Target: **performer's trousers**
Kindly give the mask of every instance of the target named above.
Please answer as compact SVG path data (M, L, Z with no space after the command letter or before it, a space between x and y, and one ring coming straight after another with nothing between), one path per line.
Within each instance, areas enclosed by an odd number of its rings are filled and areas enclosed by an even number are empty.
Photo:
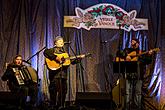
M141 80L133 79L127 79L126 82L126 91L125 102L125 106L126 110L133 110L131 109L141 110L141 92L142 82Z
M61 107L61 106L64 107L64 104L67 91L67 79L61 78L54 78L51 82L50 80L49 90L50 96L51 104L56 106Z

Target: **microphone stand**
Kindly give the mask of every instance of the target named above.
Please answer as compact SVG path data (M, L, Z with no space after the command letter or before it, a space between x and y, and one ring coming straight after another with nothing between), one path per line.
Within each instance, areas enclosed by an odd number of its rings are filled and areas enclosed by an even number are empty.
M85 93L85 91L84 78L82 74L82 82L83 90ZM77 58L76 54L73 49L69 44L69 47L73 53L77 60ZM83 68L82 63L80 63L80 65L82 69L83 70L84 70L84 66Z
M107 43L111 41L101 41L101 44L104 45L100 47L102 47L102 52L104 56L103 57L103 72L104 70L103 74L104 72L105 82L105 89L106 93L107 93L111 96L109 97L113 97L112 94L112 85L111 85L109 77L107 72L106 71L106 64L109 64L105 61L108 61L106 60L107 50L108 52L107 47ZM110 108L112 108L112 103L110 100L110 104L109 102L110 105ZM109 66L108 68L110 68ZM101 36L101 35L100 34L100 36ZM105 49L105 50L104 51L104 49Z
M121 62L120 58L121 46L121 38L120 38L122 34L121 30L122 32L121 25L120 23L119 26L119 32L120 30L119 37L119 41L118 48L119 54L118 52L119 56L118 55L119 59L119 62L118 60L119 64L118 67L119 65L119 77L120 79L121 71ZM120 84L119 82L119 101L118 108L120 108L122 106L121 101L123 99L120 99L121 97L120 88Z
M110 89L112 89L112 86L109 81L110 81L108 75L106 71L106 60L105 56L107 53L107 45L106 44L110 41L102 41L101 44L103 44L102 51L103 55L104 53L103 59L104 73L105 78L106 82L105 89L106 92L110 93ZM105 47L105 51L104 49Z
M38 73L39 67L38 69L39 59L39 53L46 48L46 46L44 47L33 55L26 61L29 62L29 60L30 60L35 56L37 55L37 68L36 72L37 76L37 87L41 86L40 85L39 83L40 81ZM39 103L38 100L38 96L37 99L37 103Z
M37 77L39 77L38 74L39 67L38 69L39 61L39 53L46 48L46 46L44 47L33 55L27 60L27 62L33 58L33 57L37 55ZM39 78L38 80L38 84L40 82Z
M77 59L76 53L75 53L73 49L70 45L70 43L66 43L70 46L69 47L73 53L76 59ZM85 91L84 81L84 77L82 75L82 81L83 91ZM69 94L68 92L69 96L69 107L70 105L70 100L71 102L70 97L70 86L69 88ZM81 67L84 71L84 69L81 63L80 64ZM69 83L69 87L70 85L70 74L69 77L69 82L68 80Z

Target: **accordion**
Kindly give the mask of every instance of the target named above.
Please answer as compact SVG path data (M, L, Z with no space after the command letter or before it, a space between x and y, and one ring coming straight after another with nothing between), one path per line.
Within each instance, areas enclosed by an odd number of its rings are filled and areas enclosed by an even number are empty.
M13 69L14 74L15 72L15 76L19 85L24 85L33 83L37 83L38 81L38 79L37 72L35 71L36 70L31 67L27 66L23 66L23 67L20 68L22 69L14 68Z

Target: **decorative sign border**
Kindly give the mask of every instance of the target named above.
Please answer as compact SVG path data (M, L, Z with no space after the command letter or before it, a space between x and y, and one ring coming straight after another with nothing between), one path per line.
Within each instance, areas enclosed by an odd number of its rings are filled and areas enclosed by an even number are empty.
M64 27L73 27L78 29L83 28L87 30L89 30L92 28L102 28L119 29L123 29L127 31L130 31L132 28L134 31L141 30L148 30L148 19L142 19L136 18L137 13L135 9L130 12L129 13L124 10L116 5L103 3L104 4L98 4L90 7L84 10L78 7L75 8L76 16L64 16Z

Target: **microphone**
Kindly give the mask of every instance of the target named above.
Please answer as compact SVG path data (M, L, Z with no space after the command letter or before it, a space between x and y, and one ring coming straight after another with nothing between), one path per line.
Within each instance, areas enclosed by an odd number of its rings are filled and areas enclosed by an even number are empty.
M22 62L24 62L30 65L31 65L31 63L25 60L22 60Z
M69 41L68 42L64 42L64 44L71 44L73 42Z

